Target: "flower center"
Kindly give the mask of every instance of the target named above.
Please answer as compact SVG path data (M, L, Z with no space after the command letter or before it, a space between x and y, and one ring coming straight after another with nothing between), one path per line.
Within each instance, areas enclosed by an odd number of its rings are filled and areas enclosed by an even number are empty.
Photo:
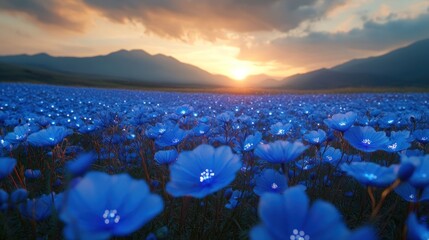
M388 148L394 150L397 148L397 143L395 143L391 145L388 145Z
M371 144L371 140L369 139L363 139L362 142L364 144L370 145Z
M285 134L285 130L283 129L279 129L277 133L278 135L282 135Z
M347 124L344 122L340 122L339 125L341 126L345 126Z
M103 214L104 222L107 226L108 225L111 223L119 223L120 219L120 217L116 209L112 210L108 210L106 209Z
M179 142L179 139L178 138L174 138L173 140L172 138L172 143L174 143L175 144Z
M216 175L215 174L211 169L205 169L200 175L200 181L201 183L210 182L209 180Z
M252 143L248 143L244 145L243 149L246 150L250 149L253 145Z
M276 183L272 183L271 188L275 190L276 188L277 190L278 186Z
M377 176L375 174L369 173L365 173L364 176L365 177L369 180L371 181L377 179Z
M309 240L310 238L310 236L305 234L305 232L301 230L300 232L298 229L293 229L292 234L290 236L290 240Z
M313 138L313 142L318 143L319 143L320 139L319 137L315 137L317 138Z

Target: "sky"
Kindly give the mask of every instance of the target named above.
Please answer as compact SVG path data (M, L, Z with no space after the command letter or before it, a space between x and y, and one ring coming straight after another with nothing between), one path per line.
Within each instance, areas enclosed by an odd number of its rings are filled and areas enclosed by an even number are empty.
M183 62L195 65L211 73L225 75L234 79L243 79L249 75L265 74L279 79L298 73L302 73L324 67L331 67L351 59L380 55L392 50L429 37L429 1L425 0L215 0L15 0L0 0L0 55L47 53L54 56L87 56L104 55L122 49L141 49L151 54L162 54L171 56Z

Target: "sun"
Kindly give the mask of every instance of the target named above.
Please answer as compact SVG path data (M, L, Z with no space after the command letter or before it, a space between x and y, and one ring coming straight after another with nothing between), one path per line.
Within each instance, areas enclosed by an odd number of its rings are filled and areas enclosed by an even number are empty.
M234 68L231 72L231 76L236 80L242 81L243 80L248 76L249 72L250 71L246 68L240 67L242 68Z

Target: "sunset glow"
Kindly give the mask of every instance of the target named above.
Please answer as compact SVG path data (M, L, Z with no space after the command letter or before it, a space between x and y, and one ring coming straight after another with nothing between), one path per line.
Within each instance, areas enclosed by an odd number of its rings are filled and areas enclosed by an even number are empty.
M244 68L235 68L237 69L233 69L231 73L232 78L235 78L233 79L241 81L243 80L247 77L249 73L248 69Z
M54 56L88 56L105 55L120 49L141 49L152 55L161 54L172 57L182 62L194 65L213 74L221 74L237 80L244 80L248 75L263 74L280 78L325 67L327 68L351 59L379 55L429 36L429 30L425 27L429 17L429 2L418 0L388 2L371 0L335 1L307 1L296 3L284 0L266 2L262 1L238 2L227 0L218 2L206 1L172 1L168 4L127 1L119 3L90 0L78 1L38 1L30 0L27 6L25 2L7 1L0 2L0 55L47 53ZM389 41L384 41L388 37Z

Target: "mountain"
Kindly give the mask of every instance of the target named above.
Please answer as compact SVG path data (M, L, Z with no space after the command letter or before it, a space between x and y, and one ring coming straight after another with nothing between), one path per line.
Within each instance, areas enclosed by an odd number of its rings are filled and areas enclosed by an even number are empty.
M247 77L246 78L243 82L243 85L247 86L245 87L262 88L274 88L280 86L281 82L273 77L265 74L260 74L256 75L251 75Z
M405 47L394 50L386 54L379 56L360 59L355 59L328 69L324 68L306 73L302 74L297 74L283 79L282 87L292 89L314 90L319 89L354 88L358 87L373 88L371 87L384 88L416 87L429 88L429 53L429 39L425 39L414 43Z
M113 78L119 80L136 81L151 85L156 84L176 86L229 86L232 82L228 77L217 75L213 75L199 68L189 64L183 63L174 58L160 54L151 55L142 50L121 50L107 55L90 57L54 57L44 53L33 55L26 55L0 56L0 62L22 67L28 67L35 69L55 72L59 74L78 74L86 77L103 78Z

